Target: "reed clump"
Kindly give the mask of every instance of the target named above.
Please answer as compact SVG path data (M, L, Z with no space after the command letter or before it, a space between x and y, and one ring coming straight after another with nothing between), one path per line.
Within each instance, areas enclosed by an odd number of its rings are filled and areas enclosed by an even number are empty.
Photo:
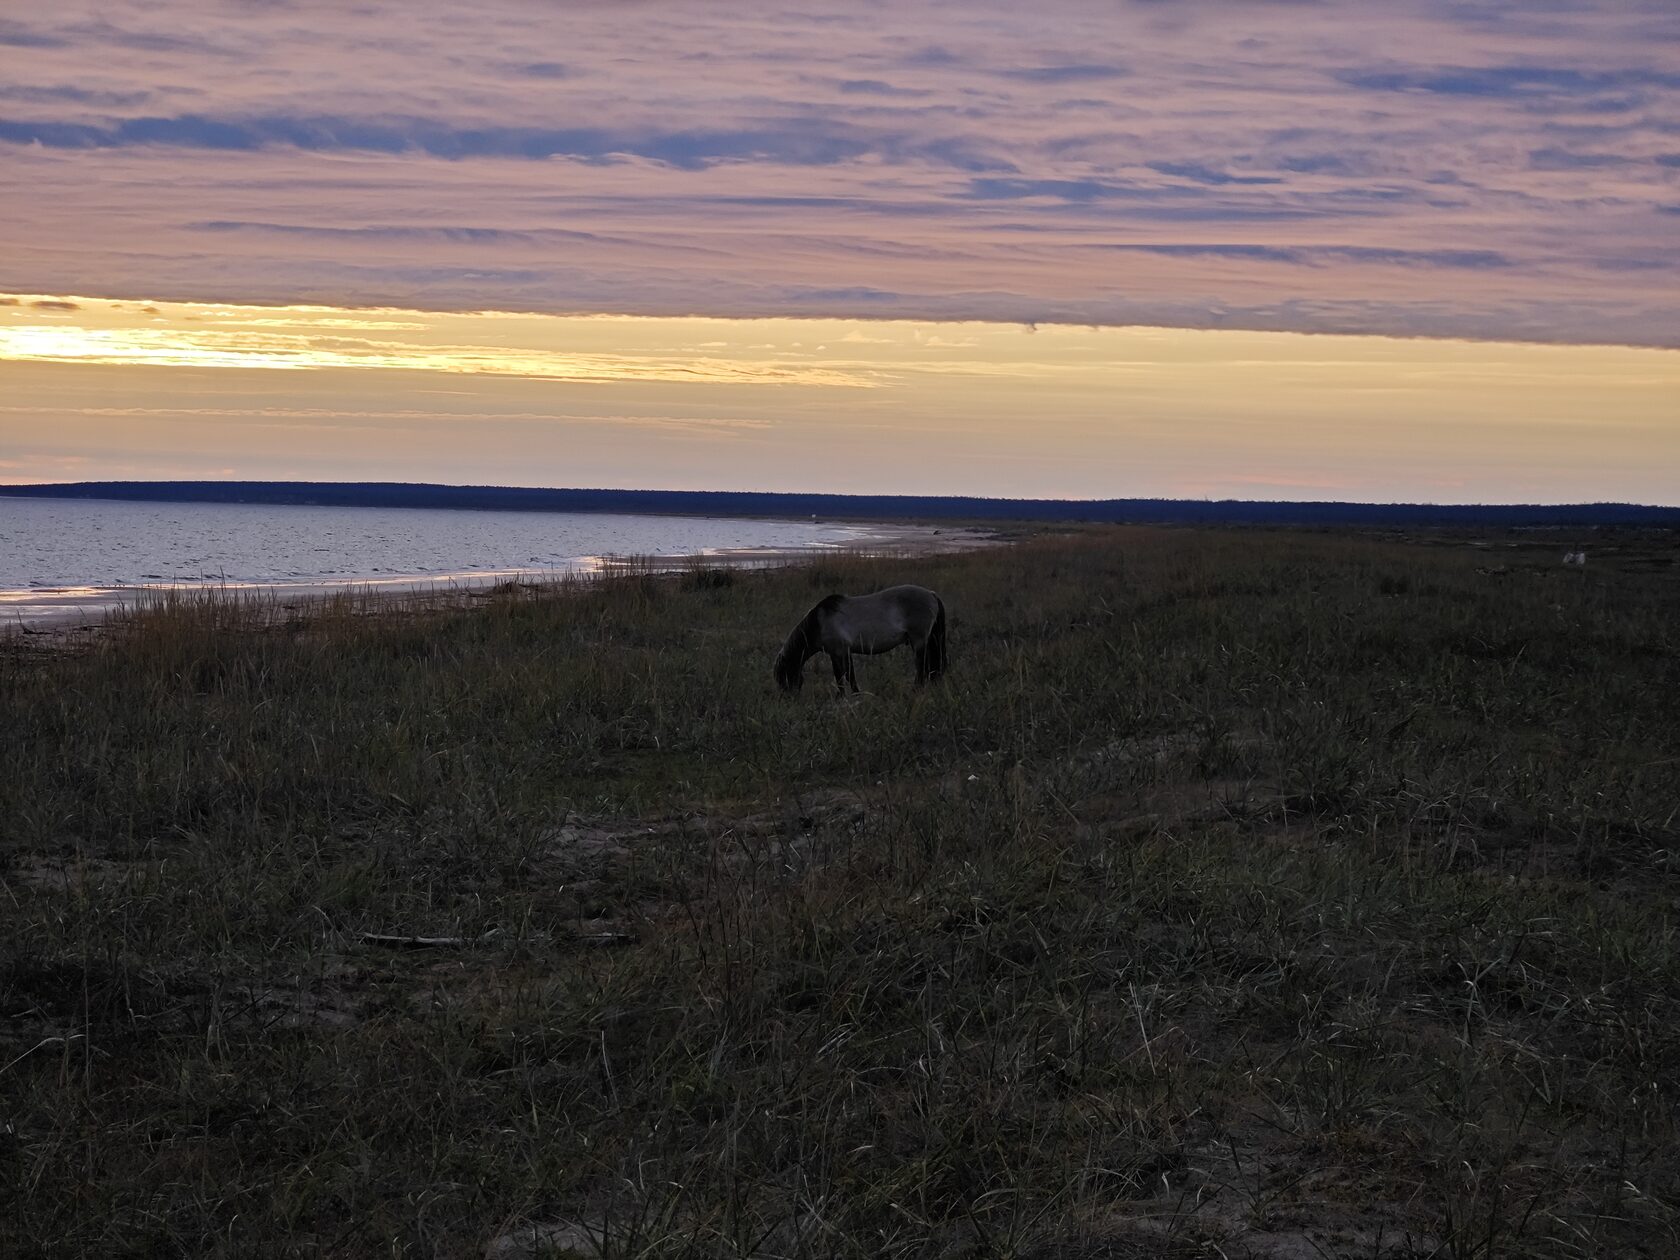
M1673 917L1680 900L1680 585L1669 566L1558 568L1551 547L1502 547L1499 573L1460 540L1110 528L941 558L857 557L771 571L624 571L555 588L507 587L445 607L344 598L282 612L233 598L177 599L139 613L78 654L0 658L0 1254L719 1256L1656 1256L1680 1253L1680 982ZM784 634L820 593L904 582L937 588L950 612L951 674L919 691L904 653L861 663L865 698L776 694L768 666ZM1626 546L1671 559L1673 542L1653 536Z

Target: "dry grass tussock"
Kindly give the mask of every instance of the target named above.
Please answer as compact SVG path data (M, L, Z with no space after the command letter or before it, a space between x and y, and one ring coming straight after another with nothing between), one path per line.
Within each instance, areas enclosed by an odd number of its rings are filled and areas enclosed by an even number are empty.
M1680 902L1680 587L1667 572L1559 568L1552 553L1509 552L1496 579L1482 550L1301 535L1111 529L961 556L848 560L726 577L631 572L563 594L513 587L464 608L410 608L382 617L349 599L277 619L227 600L177 601L128 622L76 655L0 658L0 1253L20 1257L101 1254L704 1257L1649 1257L1680 1255L1680 986L1674 917ZM785 631L819 594L909 580L935 586L951 608L952 675L918 692L902 655L862 664L863 703L773 693L768 664Z

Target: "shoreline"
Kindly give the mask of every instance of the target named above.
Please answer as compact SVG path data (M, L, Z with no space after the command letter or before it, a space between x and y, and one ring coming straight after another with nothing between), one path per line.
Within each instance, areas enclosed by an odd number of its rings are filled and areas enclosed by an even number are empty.
M342 595L398 603L406 600L429 605L469 600L509 584L548 587L630 571L673 573L696 567L759 569L787 566L825 557L890 550L912 555L945 554L1001 544L999 532L981 527L861 522L847 524L857 532L844 542L806 547L718 548L671 554L604 554L573 557L570 567L522 566L437 573L276 582L240 581L167 582L120 586L13 589L0 591L0 640L94 632L108 627L114 617L141 611L150 603L211 592L270 603L276 610L295 611Z

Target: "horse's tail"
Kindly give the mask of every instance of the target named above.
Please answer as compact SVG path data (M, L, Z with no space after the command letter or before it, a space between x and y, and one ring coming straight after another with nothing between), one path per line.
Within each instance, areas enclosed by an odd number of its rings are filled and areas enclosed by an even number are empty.
M936 596L936 615L926 643L926 662L928 679L939 678L945 671L947 662L946 625L946 616L943 601Z

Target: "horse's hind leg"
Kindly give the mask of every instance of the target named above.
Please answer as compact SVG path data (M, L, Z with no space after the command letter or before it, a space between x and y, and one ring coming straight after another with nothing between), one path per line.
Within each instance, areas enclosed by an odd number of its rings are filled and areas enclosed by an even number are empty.
M918 686L925 684L928 680L928 654L926 644L914 648L915 662L915 681Z

